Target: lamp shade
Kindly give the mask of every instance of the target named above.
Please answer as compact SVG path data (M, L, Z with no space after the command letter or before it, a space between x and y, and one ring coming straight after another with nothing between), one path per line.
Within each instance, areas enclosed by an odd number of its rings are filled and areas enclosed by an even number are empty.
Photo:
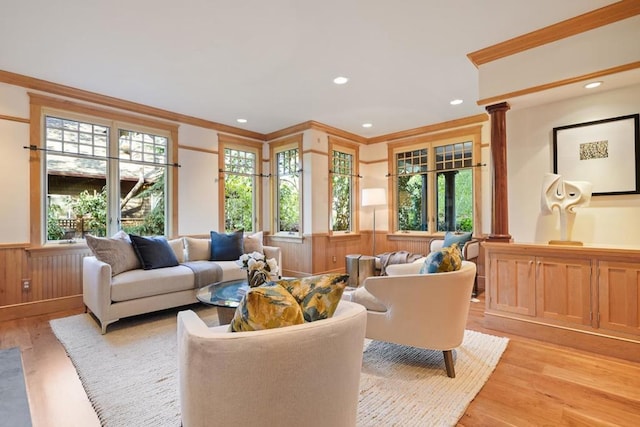
M386 198L386 194L384 188L368 188L362 190L362 206L371 206L384 205L387 203Z

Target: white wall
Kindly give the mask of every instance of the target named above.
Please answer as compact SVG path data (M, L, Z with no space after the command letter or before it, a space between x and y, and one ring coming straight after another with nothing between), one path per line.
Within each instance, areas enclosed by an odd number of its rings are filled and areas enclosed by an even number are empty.
M29 145L29 124L25 123L0 119L0 243L29 243L29 150L22 148ZM29 100L26 89L18 87L0 83L0 115L29 119Z
M541 183L544 173L553 172L553 158L552 131L555 127L632 114L640 112L640 84L632 87L608 91L604 88L590 95L525 109L507 111L507 146L508 168L509 220L510 232L515 242L546 242L560 237L557 211L551 216L543 216L540 212ZM588 244L640 247L640 195L622 195L618 196L594 196L589 207L578 209L572 238Z

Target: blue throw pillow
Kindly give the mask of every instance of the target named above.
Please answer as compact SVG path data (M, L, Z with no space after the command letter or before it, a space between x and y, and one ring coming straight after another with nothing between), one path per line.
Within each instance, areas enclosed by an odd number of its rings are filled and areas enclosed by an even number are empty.
M175 254L168 242L164 237L144 237L130 234L129 236L135 252L144 270L177 266L179 264Z
M209 260L214 261L231 261L238 260L244 252L243 239L243 230L239 230L234 232L226 234L213 231L210 232L211 238L211 251Z
M443 248L452 246L453 244L457 243L461 251L466 243L472 239L472 232L452 232L450 231L445 233L443 245Z

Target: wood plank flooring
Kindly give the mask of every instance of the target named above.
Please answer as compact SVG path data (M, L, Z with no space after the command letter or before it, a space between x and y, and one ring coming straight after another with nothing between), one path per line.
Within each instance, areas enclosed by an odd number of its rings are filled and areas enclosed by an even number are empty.
M483 325L484 300L481 294L480 302L472 304L468 324L469 329L501 336L508 336L511 340L496 369L459 422L458 426L640 426L640 364L598 355L486 329ZM40 316L0 323L0 349L16 346L21 348L34 427L99 426L99 422L84 391L73 366L48 325L50 319L79 313L69 311L47 316Z

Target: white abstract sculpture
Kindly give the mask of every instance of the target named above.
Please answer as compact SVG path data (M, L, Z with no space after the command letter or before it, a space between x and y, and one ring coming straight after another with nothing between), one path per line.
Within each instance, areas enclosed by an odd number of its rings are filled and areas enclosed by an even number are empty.
M541 208L543 214L551 214L557 206L560 216L561 241L557 241L553 240L548 243L553 244L566 244L581 245L581 242L575 242L571 240L572 232L576 214L574 208L587 206L590 201L592 193L592 183L584 181L564 181L560 175L548 173L544 176L542 187Z

